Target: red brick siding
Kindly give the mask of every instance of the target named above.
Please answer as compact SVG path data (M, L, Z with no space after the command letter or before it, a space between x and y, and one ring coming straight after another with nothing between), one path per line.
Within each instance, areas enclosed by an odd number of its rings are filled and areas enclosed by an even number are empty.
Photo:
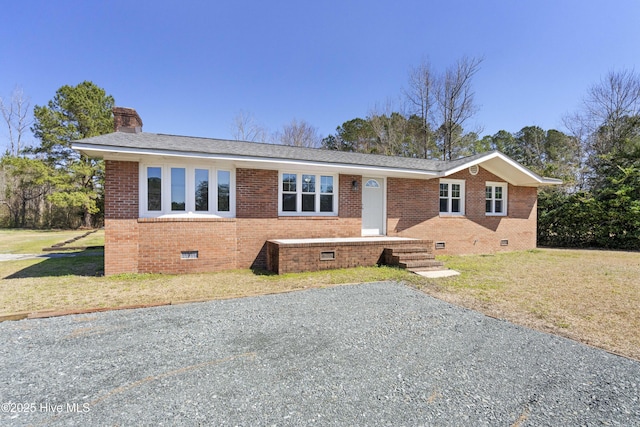
M361 209L360 176L343 175L339 176L339 217L278 217L278 171L240 168L236 170L236 219L138 219L138 163L107 161L106 168L106 226L105 274L128 272L153 272L174 273L208 271L238 268L266 268L266 241L270 239L322 237L351 237L360 235L361 224L360 215ZM180 259L181 251L199 251L199 258L186 260ZM359 181L358 190L352 190L352 180ZM108 218L119 218L117 222Z
M107 160L105 163L105 219L134 219L138 217L139 179L138 181L139 169L138 162L113 161Z
M237 193L243 192L243 197L237 196L237 257L237 268L267 268L267 254L266 241L274 239L326 237L352 237L361 235L361 192L352 190L352 180L360 180L360 176L339 175L338 217L313 216L294 216L278 217L278 171L240 169L236 171Z
M265 268L267 264L267 241L275 239L329 237L352 237L361 235L362 177L357 175L340 175L338 185L338 217L278 217L278 172L273 170L236 169L236 219L138 219L138 162L106 161L105 190L105 274L129 272L157 272L174 273L208 271L238 268ZM450 178L466 180L466 217L440 217L438 211L438 179L426 180L389 178L387 184L387 234L446 242L446 250L436 253L488 253L503 250L528 249L536 246L536 208L537 192L535 188L508 186L508 217L487 217L484 213L484 187L486 181L502 181L482 168L475 178L465 170ZM181 260L181 251L199 251L199 259ZM500 239L509 239L509 246L500 246ZM332 263L326 261L313 268L324 268ZM351 255L342 254L348 264ZM356 258L366 256L355 251ZM357 189L353 188L352 181L357 181Z
M245 169L240 168L236 170L236 218L276 218L278 215L278 171L271 170Z
M105 275L109 275L134 272L138 272L138 245L139 237L137 220L113 219L105 219Z
M236 268L236 220L223 218L203 219L138 219L139 233L139 254L138 271L142 273L188 273L217 271ZM198 251L198 259L182 259L180 254L184 251Z
M136 272L138 268L138 203L139 194L138 162L114 161L106 160L105 165L105 274L109 275L130 272Z
M533 187L522 187L508 186L508 216L504 217L485 216L485 182L490 181L504 181L498 177L481 168L477 176L471 176L467 169L446 178L465 180L465 217L439 216L439 180L413 180L388 178L388 235L411 237L445 242L447 249L435 251L436 254L492 253L497 251L530 249L536 247L536 215L537 189ZM501 246L501 239L509 240L508 246Z
M361 193L362 185L362 177L357 175L339 175L339 214L340 218L356 218L360 220L362 212L362 197ZM353 182L356 181L357 188L353 189Z

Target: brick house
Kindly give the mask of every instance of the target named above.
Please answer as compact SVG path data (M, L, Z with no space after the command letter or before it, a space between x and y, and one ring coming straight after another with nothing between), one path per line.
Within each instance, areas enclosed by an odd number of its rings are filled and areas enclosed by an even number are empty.
M499 251L536 248L537 186L560 184L558 180L541 177L499 152L490 152L448 162L293 147L268 144L168 135L142 132L142 121L134 109L114 107L115 133L75 141L73 148L87 155L105 159L105 273L146 272L178 273L216 271L227 269L267 268L280 272L308 270L372 264L380 261L384 248L421 245L438 254L492 253Z

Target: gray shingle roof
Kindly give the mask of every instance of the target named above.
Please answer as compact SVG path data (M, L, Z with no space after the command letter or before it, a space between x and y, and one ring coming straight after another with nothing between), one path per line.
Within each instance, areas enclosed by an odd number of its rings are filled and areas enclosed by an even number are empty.
M304 161L350 165L366 166L434 172L442 172L487 155L484 153L452 161L444 161L412 158L367 154L259 143L196 137L168 135L143 132L138 133L116 132L108 134L76 141L73 147L81 150L85 144L108 149L114 149L137 150L159 152L233 156L255 158Z

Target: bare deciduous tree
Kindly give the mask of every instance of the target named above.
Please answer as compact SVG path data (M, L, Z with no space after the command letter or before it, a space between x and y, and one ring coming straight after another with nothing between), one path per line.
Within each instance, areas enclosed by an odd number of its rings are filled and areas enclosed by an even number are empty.
M0 111L7 126L9 143L9 154L13 156L18 156L24 147L24 138L26 133L33 121L30 112L30 103L28 98L24 94L22 88L16 87L13 91L8 99L0 97Z
M624 137L626 119L640 114L640 75L632 71L625 70L618 72L610 72L601 81L590 88L584 102L583 123L587 125L591 135L598 134L592 141L592 149L597 153L605 153L611 150L616 142L620 142Z
M563 124L580 143L580 156L581 162L578 179L578 188L588 188L598 184L597 175L595 171L601 161L601 156L608 155L625 145L629 132L633 132L634 122L640 115L640 75L631 69L621 71L611 71L597 83L590 87L580 109L576 112L563 118Z
M440 79L436 95L437 107L441 122L440 130L442 142L443 160L451 160L455 145L462 135L460 131L464 123L477 112L478 108L474 102L474 94L471 83L473 77L479 70L483 59L464 56L452 66L448 68Z
M283 145L296 146L300 147L315 148L319 147L322 139L318 132L318 130L306 121L294 119L289 124L284 125L282 131L276 132L274 135L274 141Z
M429 158L436 149L434 134L434 117L436 101L437 80L437 76L428 61L424 61L420 65L410 70L409 75L408 89L403 92L410 106L411 113L417 116L420 120L419 137L420 141L417 149L419 157Z
M262 142L267 142L268 133L266 129L256 121L255 117L250 113L241 110L233 119L232 132L234 139L239 141Z

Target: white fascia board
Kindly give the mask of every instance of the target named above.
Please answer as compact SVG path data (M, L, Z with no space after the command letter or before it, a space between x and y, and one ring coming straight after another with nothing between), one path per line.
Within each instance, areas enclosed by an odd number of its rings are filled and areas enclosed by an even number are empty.
M496 158L504 162L518 173L526 176L528 179L523 181L519 181L517 185L533 186L546 185L557 185L562 184L562 180L541 177L517 162L499 152L493 152L486 155L463 164L454 168L442 172L441 176L443 177L448 176L468 168L474 165L482 166L482 164ZM507 177L501 177L508 181Z
M337 169L341 171L357 174L377 173L386 176L430 179L439 176L438 172L431 171L375 166L339 163L332 163L290 159L285 159L219 154L197 153L188 153L177 151L148 150L135 148L121 147L107 147L80 143L72 144L72 148L90 155L110 160L122 160L141 161L143 157L153 156L160 157L172 157L194 159L219 160L244 164L250 164L259 169L280 169L288 167L305 168L311 167L324 169L328 168Z

